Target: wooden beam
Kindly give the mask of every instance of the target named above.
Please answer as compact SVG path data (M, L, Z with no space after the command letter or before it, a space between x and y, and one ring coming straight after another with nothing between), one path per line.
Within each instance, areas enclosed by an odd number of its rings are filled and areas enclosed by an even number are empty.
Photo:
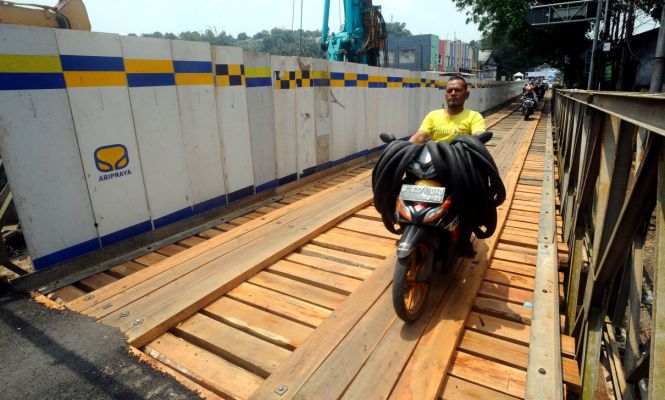
M582 368L582 399L593 399L595 393L599 367L600 354L604 321L604 310L592 306L588 313L586 335L582 336L587 338L584 348L584 356Z
M546 136L545 163L540 210L541 217L539 226L538 247L534 293L534 303L531 324L531 331L527 372L526 393L526 399L559 399L563 398L559 313L558 266L556 228L555 191L553 149L551 131Z
M652 321L651 352L649 374L649 398L654 399L665 398L665 357L661 356L665 353L665 145L661 138L657 138L656 145L658 155L657 164L651 164L651 167L657 166L658 174L657 183L656 232L656 264L654 270L654 300L652 308Z

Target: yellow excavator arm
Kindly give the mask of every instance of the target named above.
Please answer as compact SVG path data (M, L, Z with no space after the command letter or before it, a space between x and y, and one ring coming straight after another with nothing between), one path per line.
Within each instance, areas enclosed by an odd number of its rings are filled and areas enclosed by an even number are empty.
M81 0L60 0L56 6L52 7L33 4L4 1L0 1L0 23L14 24L45 27L70 29L90 31L91 27L86 8Z

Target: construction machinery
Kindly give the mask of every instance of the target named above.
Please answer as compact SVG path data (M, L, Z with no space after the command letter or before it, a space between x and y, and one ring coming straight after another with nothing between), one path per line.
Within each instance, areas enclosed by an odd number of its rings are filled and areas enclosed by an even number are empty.
M91 27L86 8L81 0L61 0L54 7L34 4L0 1L0 23L14 24L55 28L70 29L90 31Z
M380 6L372 6L372 0L344 0L344 8L345 20L340 32L329 35L328 20L329 22L330 0L324 0L324 14L321 45L327 59L333 61L347 61L375 66L387 66L386 40L388 35L385 22L380 11Z

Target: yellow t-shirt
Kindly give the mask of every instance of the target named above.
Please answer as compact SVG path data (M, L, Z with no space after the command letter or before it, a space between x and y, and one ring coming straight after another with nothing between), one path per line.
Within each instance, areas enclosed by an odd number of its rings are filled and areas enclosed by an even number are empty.
M466 109L459 113L453 116L448 116L445 109L439 109L430 112L423 121L419 129L429 134L431 139L436 142L443 140L449 142L455 137L459 135L469 135L485 131L485 122L481 114L475 111Z

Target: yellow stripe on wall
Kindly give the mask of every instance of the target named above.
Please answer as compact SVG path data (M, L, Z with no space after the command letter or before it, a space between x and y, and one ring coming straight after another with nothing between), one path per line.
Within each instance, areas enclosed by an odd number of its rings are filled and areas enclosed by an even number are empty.
M264 77L266 78L270 78L272 77L272 73L270 68L268 67L262 68L264 67L245 67L245 76L249 78L260 78Z
M112 86L127 86L127 81L125 72L110 71L112 72L104 71L100 72L96 71L92 72L84 71L68 71L63 73L67 87L89 87Z
M175 76L176 85L213 85L213 75L206 73L176 73Z
M59 56L24 55L6 54L0 54L0 72L9 73L57 73L62 72L62 68Z
M125 59L124 61L125 69L127 73L174 73L174 68L172 60L158 60L136 59Z
M330 72L326 71L315 71L311 72L311 77L315 79L329 79L330 77Z

